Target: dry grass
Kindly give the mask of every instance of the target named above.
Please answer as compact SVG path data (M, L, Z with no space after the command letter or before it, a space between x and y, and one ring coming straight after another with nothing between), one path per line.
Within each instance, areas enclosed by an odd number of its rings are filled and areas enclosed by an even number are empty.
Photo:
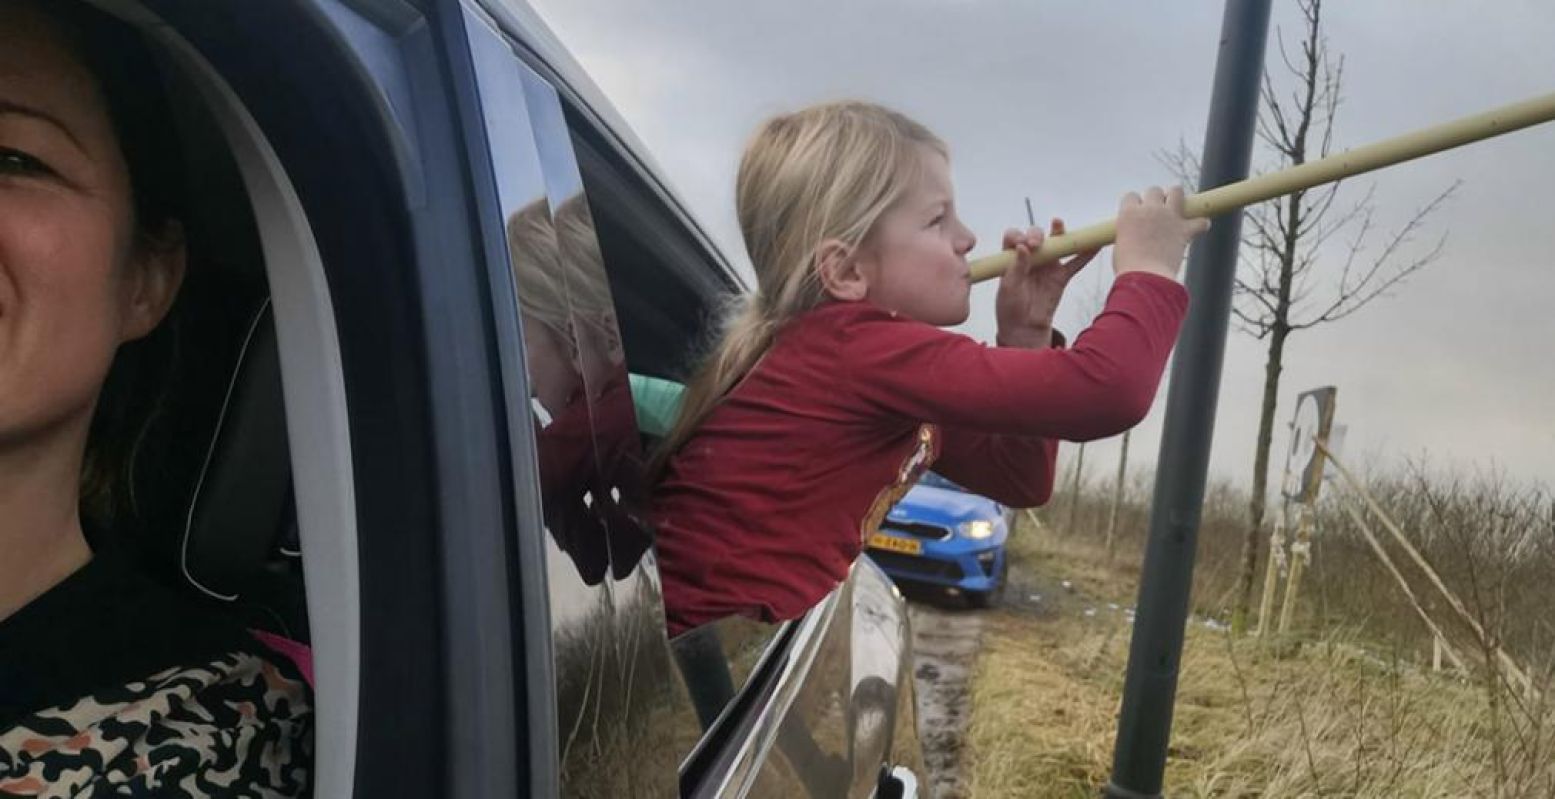
M1165 789L1169 796L1294 797L1555 797L1555 767L1551 757L1550 708L1508 691L1492 675L1459 679L1422 670L1406 652L1360 638L1356 628L1327 632L1306 643L1239 639L1196 622L1190 624L1184 651ZM1071 580L1077 592L1056 610L1014 606L990 615L973 683L973 714L968 736L968 778L972 796L983 797L1094 797L1109 776L1130 628L1123 613L1106 611L1108 601L1132 602L1136 567L1107 564L1098 546L1033 533L1026 527L1011 543L1015 573ZM1085 617L1086 607L1103 610Z
M972 689L973 712L968 734L968 795L979 797L1091 797L1108 776L1121 671L1090 668L1094 652L1103 648L1092 632L1075 622L1040 622L1002 611L988 619ZM1114 647L1126 647L1126 639Z

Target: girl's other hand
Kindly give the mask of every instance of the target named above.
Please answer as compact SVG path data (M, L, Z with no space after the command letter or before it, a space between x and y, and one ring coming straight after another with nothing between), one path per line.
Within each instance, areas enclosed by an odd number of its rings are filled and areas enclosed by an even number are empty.
M1046 239L1040 228L1032 228L1024 233L1014 229L1006 231L1003 238L1003 249L1016 251L1015 264L1001 277L996 303L998 326L998 345L1030 348L1049 346L1053 320L1065 289L1072 278L1096 256L1096 250L1080 253L1064 261L1036 264L1034 254ZM1062 235L1065 230L1064 221L1056 218L1051 221L1050 235Z

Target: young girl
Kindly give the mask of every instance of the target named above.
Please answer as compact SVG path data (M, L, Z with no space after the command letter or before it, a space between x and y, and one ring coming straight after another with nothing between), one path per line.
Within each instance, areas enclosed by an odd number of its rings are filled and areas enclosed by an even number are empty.
M738 174L736 209L759 285L687 389L680 416L661 449L651 515L656 528L670 635L735 613L772 622L797 618L838 585L884 516L929 466L970 490L1019 508L1040 505L1050 498L1058 440L1084 441L1116 435L1146 415L1187 307L1187 293L1175 280L1187 242L1208 224L1183 218L1181 190L1126 195L1121 203L1114 263L1117 279L1102 313L1068 350L1050 326L1064 285L1095 253L1036 267L1030 256L1043 240L1040 230L1006 233L1003 245L1018 257L999 287L997 347L938 328L963 322L969 314L968 254L976 239L956 216L946 146L923 126L881 106L849 102L816 106L766 122L746 149Z

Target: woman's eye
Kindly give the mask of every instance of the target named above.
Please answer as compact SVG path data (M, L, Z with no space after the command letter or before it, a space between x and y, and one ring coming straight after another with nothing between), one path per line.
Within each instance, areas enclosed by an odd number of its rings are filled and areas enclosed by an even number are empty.
M51 170L40 161L25 153L13 149L0 148L0 174L7 175L29 175L52 174Z
M937 226L943 223L946 217L944 214L939 214L934 217L930 222L930 226Z

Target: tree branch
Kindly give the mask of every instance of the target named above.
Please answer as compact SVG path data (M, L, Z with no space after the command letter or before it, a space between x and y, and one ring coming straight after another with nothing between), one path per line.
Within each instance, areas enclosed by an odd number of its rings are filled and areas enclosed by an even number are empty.
M1310 320L1291 324L1291 330L1305 329L1319 324L1338 320L1350 315L1439 258L1444 250L1446 239L1445 232L1427 252L1393 269L1384 277L1379 277L1394 260L1401 248L1409 242L1431 216L1445 204L1461 184L1461 180L1454 183L1417 211L1403 227L1392 236L1361 277L1353 282L1349 281L1350 270L1348 264L1335 297L1322 312ZM1361 246L1359 238L1351 254Z

